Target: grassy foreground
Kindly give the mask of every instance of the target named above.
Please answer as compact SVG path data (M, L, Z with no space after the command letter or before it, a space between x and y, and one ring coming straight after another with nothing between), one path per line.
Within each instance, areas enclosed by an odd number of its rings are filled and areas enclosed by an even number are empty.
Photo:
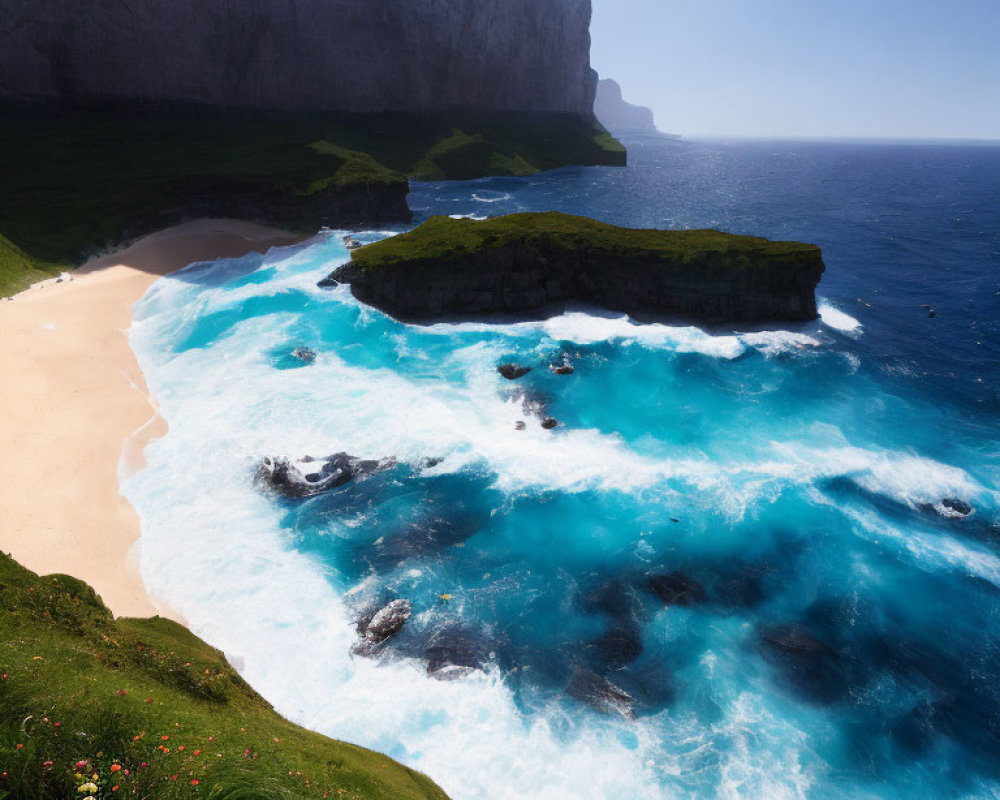
M221 655L181 626L161 618L116 620L88 585L67 576L39 577L0 553L0 798L7 800L45 800L135 798L157 800L201 797L216 800L277 800L284 798L334 798L348 800L447 800L430 779L379 754L309 732L282 719L238 676Z
M121 113L55 114L9 109L0 113L0 296L10 295L36 281L78 264L88 255L130 236L159 215L203 199L198 209L211 208L212 198L227 196L263 198L258 221L293 223L298 215L304 228L315 224L303 210L329 203L331 193L388 193L398 197L404 210L408 178L427 180L464 179L493 175L524 175L565 165L624 165L626 151L609 135L575 116L510 114L486 116L469 112L440 116L412 116L396 114L283 115L208 114L188 109L161 114L125 115ZM289 209L282 220L266 219L276 209Z
M804 264L813 264L820 250L814 245L797 242L778 242L756 237L735 235L714 230L694 230L672 231L649 229L626 229L586 218L557 212L512 214L483 221L434 217L411 231L361 248L352 252L352 266L363 271L418 261L442 259L487 250L516 246L548 252L557 251L596 253L612 256L658 257L671 262L688 263L697 258L713 253L725 254L729 265L746 268L763 267L773 258L801 258Z

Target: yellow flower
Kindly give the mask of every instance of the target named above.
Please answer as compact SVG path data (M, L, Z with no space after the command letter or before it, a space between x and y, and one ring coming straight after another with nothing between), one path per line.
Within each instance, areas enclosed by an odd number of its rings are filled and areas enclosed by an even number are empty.
M93 782L89 782L82 785L78 788L77 792L81 794L93 795L97 793L98 789L97 785Z

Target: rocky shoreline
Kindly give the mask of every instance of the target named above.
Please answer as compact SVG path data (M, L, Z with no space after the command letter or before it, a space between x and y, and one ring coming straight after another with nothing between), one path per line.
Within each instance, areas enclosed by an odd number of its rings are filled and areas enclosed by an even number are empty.
M482 221L436 217L409 233L352 252L352 261L333 272L321 285L349 284L355 297L400 319L410 321L528 313L567 303L582 302L625 313L665 315L708 324L812 321L817 318L815 291L825 269L818 246L794 242L779 242L712 231L627 230L580 217L553 212L544 214L519 214Z

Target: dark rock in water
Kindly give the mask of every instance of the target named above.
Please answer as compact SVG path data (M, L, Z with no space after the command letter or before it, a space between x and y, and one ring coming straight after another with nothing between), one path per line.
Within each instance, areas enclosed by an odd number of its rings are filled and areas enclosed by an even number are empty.
M354 652L361 655L373 655L382 644L400 631L412 614L412 605L407 599L396 599L375 613L368 621L360 620L358 627L363 640L354 648Z
M792 624L768 626L761 630L759 637L764 657L781 669L783 680L793 689L813 701L825 704L841 700L850 690L850 679L846 670L847 666L835 650L800 626Z
M587 645L587 649L597 662L608 669L619 670L638 659L643 651L643 646L641 636L637 628L629 626L611 629Z
M956 498L946 498L941 501L941 505L945 508L954 513L961 516L968 516L972 514L974 510L973 506L967 502Z
M477 318L489 314L546 313L554 307L583 302L626 313L668 315L702 323L757 323L773 321L811 321L817 318L815 290L825 269L819 247L796 242L780 242L713 231L630 230L556 212L537 214L518 214L479 221L434 217L410 232L354 251L351 262L336 269L331 278L349 284L355 297L402 320L425 321L442 318Z
M515 423L514 428L518 431L522 431L526 429L526 424L524 420L520 420Z
M635 701L630 694L616 686L609 680L588 669L576 668L573 673L566 691L570 696L588 703L596 709L604 713L619 714L629 720L634 719Z
M834 651L824 643L807 632L801 627L797 625L776 625L765 628L761 633L761 640L767 647L776 652L796 656L835 656Z
M441 680L450 680L462 677L474 671L483 669L491 657L481 635L458 624L450 624L438 630L432 635L425 652L428 675Z
M339 487L354 479L366 476L395 465L395 459L384 459L380 461L356 459L344 452L322 459L306 456L297 462L286 458L264 457L256 472L254 481L258 486L289 498L308 498Z
M507 380L516 380L531 372L531 368L510 363L498 366L496 371Z
M305 347L297 347L292 351L292 356L303 363L311 363L315 361L316 357L316 353L311 348Z
M548 417L543 419L540 426L544 429L549 430L556 428L559 424L558 420L552 417Z
M561 365L555 365L549 366L552 372L557 375L565 376L574 374L574 366L567 364L563 364Z
M652 592L667 605L689 606L707 602L707 596L701 584L693 579L678 572L664 575L655 576L649 579L649 587Z

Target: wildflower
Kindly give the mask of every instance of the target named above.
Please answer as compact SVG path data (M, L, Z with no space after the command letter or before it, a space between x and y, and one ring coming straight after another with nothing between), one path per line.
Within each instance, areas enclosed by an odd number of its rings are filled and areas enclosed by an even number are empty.
M141 762L140 766L142 767L140 768L144 768L148 766L148 763L146 762Z
M273 740L275 744L278 744L280 741L278 737L274 737Z
M57 728L61 727L61 722L55 722L53 726Z
M245 749L244 751L244 755L245 757L249 757L250 755L250 751L249 749Z
M46 761L42 764L43 768L48 769L52 767L54 762L52 761Z
M193 753L194 756L196 756L200 755L201 751L202 750L195 750Z
M213 736L209 736L211 737L208 737L208 741L210 741L210 742L214 741L214 737Z
M117 692L118 696L127 696L127 691L123 689L119 689Z
M149 704L153 703L153 698L151 697L147 698L146 698L144 702L147 704Z
M22 749L23 749L24 745L22 743L18 743L16 746L16 750L18 751Z
M119 790L120 786L119 785L115 785L111 788L113 792L117 792Z
M122 769L120 764L115 763L110 766L110 771L113 773L119 772Z
M174 774L171 778L172 781L176 781L178 778L178 774Z
M9 674L7 673L3 673L1 677L0 675L0 679L4 680L8 680L9 678Z
M80 794L93 795L97 793L98 789L97 785L91 781L80 786L77 791Z
M179 751L183 751L185 748L184 744L177 747L178 752Z
M192 779L190 783L191 783L192 786L196 786L199 785L200 781L199 780L195 778L196 779Z
M161 737L161 741L166 741L170 739L170 736L168 735L164 735L162 736Z
M89 765L89 760L85 759L79 761L74 764L74 768L78 771L82 771L86 769Z
M130 770L126 768L126 769L123 770L123 772L126 777L130 775Z

